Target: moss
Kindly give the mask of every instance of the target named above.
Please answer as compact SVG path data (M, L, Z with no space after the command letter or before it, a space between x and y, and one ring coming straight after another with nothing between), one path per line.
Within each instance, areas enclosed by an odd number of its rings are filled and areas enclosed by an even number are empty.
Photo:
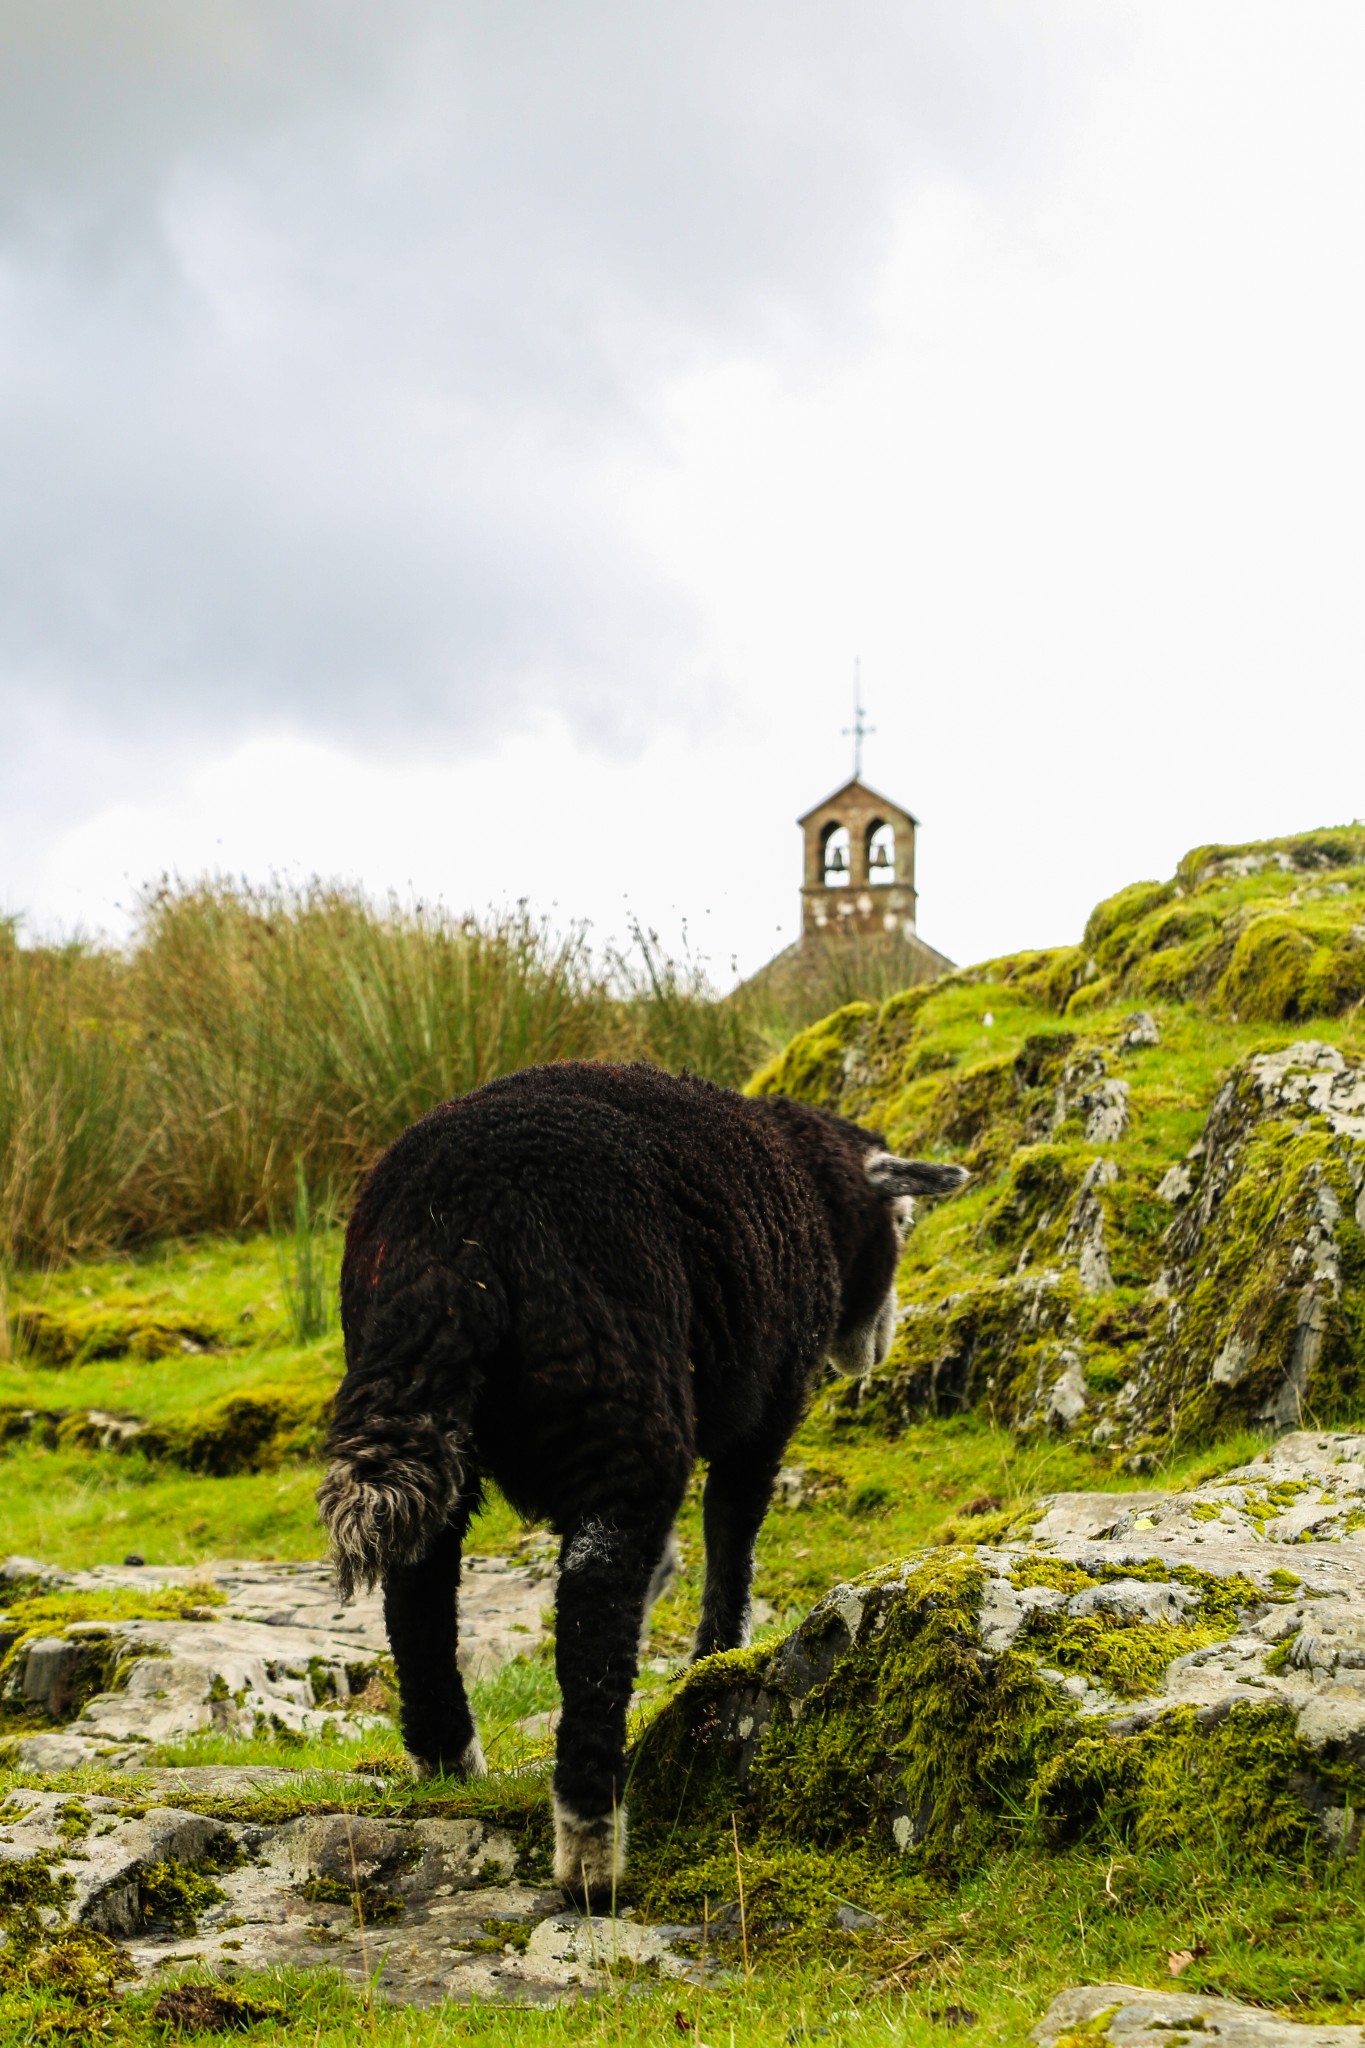
M321 1448L330 1409L330 1397L319 1395L235 1395L198 1407L188 1417L142 1422L127 1414L115 1420L133 1425L125 1431L111 1429L107 1411L77 1408L36 1411L26 1403L0 1403L0 1444L22 1438L64 1451L105 1451L218 1477L273 1469L291 1459L313 1459Z
M1084 983L1070 996L1063 1014L1068 1018L1086 1017L1108 1006L1115 998L1115 978L1111 975L1102 975L1094 980Z
M32 1943L15 1961L21 1963L14 1976L21 1975L25 1988L54 1993L83 2011L106 2004L123 1985L136 1978L137 1970L126 1952L110 1938L84 1927L72 1927L48 1934ZM0 1963L0 1981L8 1974ZM82 2025L77 2027L78 2034L86 2031Z
M88 1834L92 1825L92 1817L85 1807L75 1800L67 1802L59 1809L55 1831L62 1840L71 1843L80 1841Z
M336 1702L338 1695L337 1676L334 1666L328 1661L316 1655L309 1659L307 1670L312 1698L315 1706Z
M1293 1665L1295 1653L1295 1641L1300 1631L1297 1627L1291 1634L1275 1646L1267 1655L1264 1662L1264 1669L1268 1675L1277 1675L1287 1670Z
M1067 1561L1041 1557L1024 1559L1010 1574L1015 1585L1050 1585L1071 1595L1101 1584L1134 1579L1164 1583L1174 1581L1197 1595L1197 1603L1181 1619L1158 1622L1106 1611L1083 1615L1035 1610L1028 1619L1023 1639L1053 1667L1087 1675L1120 1698L1140 1698L1156 1693L1172 1661L1230 1636L1244 1610L1262 1603L1262 1595L1245 1575L1205 1573L1184 1564L1171 1568L1159 1560L1098 1567L1093 1573Z
M1307 1483L1287 1480L1268 1485L1263 1491L1255 1492L1247 1489L1239 1503L1240 1511L1262 1528L1269 1522L1277 1519L1289 1509L1297 1498L1309 1490Z
M1306 1015L1305 988L1316 950L1311 938L1289 917L1269 914L1253 920L1239 936L1218 988L1218 998L1234 1016L1280 1021Z
M930 1539L935 1547L959 1547L974 1542L986 1545L994 1545L1020 1540L1027 1535L1042 1512L1042 1501L1021 1498L998 1507L964 1512L950 1517L933 1532Z
M770 1657L754 1650L699 1665L637 1744L628 1794L640 1891L653 1913L693 1911L702 1897L729 1896L737 1826L746 1864L764 1872L770 1909L813 1913L840 1859L855 1858L860 1898L883 1882L958 1879L995 1848L1037 1825L1049 1850L1092 1837L1149 1849L1223 1844L1246 1866L1268 1868L1286 1854L1321 1864L1330 1852L1321 1818L1327 1807L1363 1803L1365 1769L1345 1761L1329 1766L1303 1746L1282 1703L1236 1707L1219 1719L1176 1708L1120 1733L1079 1717L1044 1668L1085 1670L1122 1697L1150 1695L1173 1657L1227 1637L1242 1610L1267 1598L1251 1581L1150 1561L1148 1568L1091 1570L1045 1556L1017 1560L1017 1582L1074 1594L1110 1578L1138 1576L1183 1584L1199 1598L1181 1619L1155 1625L1110 1615L1034 1614L1012 1649L986 1656L977 1633L984 1568L971 1554L951 1553L873 1575L823 1605Z
M17 1346L35 1362L62 1367L127 1356L146 1361L225 1347L229 1338L201 1318L143 1308L119 1309L101 1303L22 1307L11 1314Z
M1098 1581L1079 1564L1043 1555L1034 1555L1022 1559L1010 1571L1010 1582L1017 1588L1037 1586L1049 1587L1071 1595L1094 1586Z
M983 1244L1018 1251L1027 1239L1035 1239L1034 1256L1041 1254L1048 1239L1039 1237L1051 1224L1053 1240L1060 1238L1068 1210L1089 1160L1078 1147L1044 1143L1021 1146L1009 1160L1001 1187L986 1205L976 1229Z
M1034 957L1027 967L1010 975L1009 984L1013 989L1053 1011L1060 1012L1065 1010L1086 979L1090 965L1084 948L1072 946L1053 949Z
M78 1623L148 1619L203 1619L206 1611L225 1604L226 1594L212 1583L195 1581L180 1587L113 1587L37 1589L7 1594L5 1609L7 1624L29 1634Z
M1264 1604L1266 1598L1249 1578L1240 1573L1217 1574L1200 1571L1192 1566L1181 1564L1171 1569L1170 1578L1200 1595L1198 1613L1200 1620L1213 1626L1221 1636L1230 1635L1237 1627L1245 1610Z
M38 1855L31 1858L16 1861L0 1860L0 1925L8 1926L18 1918L51 1910L63 1914L75 1883L68 1873L53 1870L46 1855Z
M1048 1839L1058 1846L1102 1832L1110 1840L1144 1854L1180 1847L1261 1869L1284 1860L1321 1859L1325 1853L1314 1794L1313 1759L1295 1735L1293 1713L1280 1704L1236 1704L1210 1727L1188 1707L1171 1710L1137 1733L1084 1736L1045 1764L1038 1779L1038 1807Z
M1120 1698L1136 1699L1157 1693L1168 1668L1176 1658L1221 1639L1217 1627L1198 1623L1167 1623L1105 1615L1065 1616L1035 1614L1030 1617L1027 1633L1030 1644L1037 1647L1051 1666L1092 1677L1107 1691Z
M752 1652L700 1665L645 1735L635 1757L630 1794L633 1832L647 1875L667 1884L666 1869L702 1867L738 1804L745 1837L755 1850L780 1855L793 1843L831 1854L854 1849L928 1870L968 1866L998 1832L1002 1815L1025 1790L1040 1755L1061 1739L1070 1717L1028 1657L1009 1652L992 1659L980 1650L976 1626L985 1574L975 1559L951 1552L918 1562L902 1585L892 1576L858 1589L865 1611L855 1642L841 1649L837 1611L820 1609L771 1661ZM796 1674L817 1679L806 1688Z
M300 1896L313 1902L348 1905L357 1925L392 1924L402 1919L406 1909L402 1898L377 1887L352 1887L325 1876L315 1876L304 1881L298 1888Z
M848 1057L876 1013L873 1004L855 1001L800 1034L748 1084L748 1092L755 1095L782 1094L823 1107L832 1107L848 1082Z
M1081 1294L1075 1274L1048 1273L1037 1278L1026 1273L977 1283L948 1299L912 1300L902 1316L887 1360L865 1387L860 1412L864 1420L893 1431L920 1414L948 1415L985 1404L1001 1422L1020 1423L1034 1404L1039 1372L1055 1351L1055 1341L1074 1327Z
M138 1878L138 1910L142 1925L164 1927L178 1933L194 1933L199 1915L209 1906L221 1902L227 1897L214 1873L221 1866L162 1861L144 1867Z
M1266 841L1201 846L1186 854L1177 867L1177 882L1187 887L1197 887L1211 879L1218 879L1231 865L1257 862L1267 869L1280 865L1303 872L1352 866L1365 861L1365 831L1356 826L1313 831Z
M147 1424L134 1441L143 1456L216 1477L266 1470L291 1458L315 1457L321 1448L330 1409L329 1400L303 1396L230 1396L210 1406L191 1419Z
M1122 962L1125 943L1132 930L1152 913L1170 901L1174 892L1174 884L1145 881L1132 884L1097 905L1088 919L1083 938L1084 947L1102 969L1108 969Z
M51 1717L63 1722L76 1716L96 1693L117 1689L127 1676L122 1640L111 1631L98 1631L89 1624L105 1620L202 1618L226 1597L217 1588L195 1585L179 1588L112 1588L21 1591L10 1600L0 1627L0 1696L7 1696L6 1707L32 1721L39 1711L22 1699L21 1675L32 1641L85 1624L72 1640L77 1653L63 1676L62 1692ZM138 1656L158 1654L153 1647L139 1647Z
M78 1639L77 1654L63 1671L60 1691L49 1714L22 1696L22 1672L33 1636L26 1633L13 1638L6 1629L0 1637L6 1648L0 1662L0 1690L4 1696L3 1712L15 1715L25 1724L71 1720L95 1694L112 1689L119 1669L119 1646L112 1636L85 1634ZM49 1632L41 1629L33 1632L41 1637Z

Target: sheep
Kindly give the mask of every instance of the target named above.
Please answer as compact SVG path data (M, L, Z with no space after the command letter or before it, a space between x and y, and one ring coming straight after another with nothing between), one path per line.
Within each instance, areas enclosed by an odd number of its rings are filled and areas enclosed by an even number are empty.
M560 1537L555 1659L563 1700L553 1781L556 1880L587 1904L613 1895L625 1871L624 1739L643 1626L672 1566L673 1526L696 1461L704 1458L705 1577L695 1657L747 1642L755 1542L785 1449L824 1359L862 1375L886 1354L895 1320L894 1268L915 1195L946 1193L967 1177L960 1167L897 1159L874 1133L788 1098L756 1099L649 1067L566 1062L517 1072L434 1110L397 1138L363 1183L348 1226L341 1282L346 1365L328 1436L329 1467L318 1496L343 1599L379 1580L399 1688L402 1737L418 1774L481 1775L486 1765L456 1660L461 1547L489 1475L524 1518L549 1524Z

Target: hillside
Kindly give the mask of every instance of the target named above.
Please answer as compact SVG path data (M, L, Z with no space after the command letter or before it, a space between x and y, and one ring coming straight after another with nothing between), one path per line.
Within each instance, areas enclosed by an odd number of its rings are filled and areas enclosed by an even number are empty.
M274 1232L202 1229L211 1212L183 1180L200 1233L132 1230L89 1199L96 1179L41 1180L43 1118L8 1126L29 1255L0 1278L0 1586L0 2042L104 2037L136 2044L258 2025L299 2048L368 2039L410 2048L467 2031L495 2041L902 2039L938 2048L955 2029L1012 2048L1057 2000L1042 2040L1131 2047L1130 2005L1164 1999L1143 2039L1214 2038L1362 2048L1362 1876L1365 1438L1321 1429L1365 1409L1365 828L1191 854L1169 884L1138 884L1098 907L1079 946L1018 955L824 1016L752 1079L879 1126L898 1149L963 1159L974 1181L918 1218L900 1268L903 1315L889 1360L865 1385L831 1380L792 1441L758 1545L754 1645L686 1669L704 1569L699 1487L679 1516L683 1570L653 1617L632 1718L631 1871L620 1917L579 1920L549 1884L550 1782L558 1692L548 1585L555 1545L495 1495L475 1522L460 1602L488 1780L412 1782L403 1764L378 1600L335 1607L312 1498L340 1343L333 1306L346 1178L326 1131L292 1152L313 1072L287 1048L322 1043L240 976L235 1030L264 1015L258 1070L297 1089L261 1154L208 1143L204 1185L236 1187L238 1225L273 1214ZM180 1143L244 1067L210 1061L216 1012L158 1043L159 1072L200 1072L203 1091L158 1142ZM651 996L655 1055L718 1042L706 999ZM32 1070L81 1131L65 1024ZM356 1087L331 1107L373 1143L401 1092ZM1288 2031L1267 2005L1332 2027ZM333 1164L336 1204L308 1196ZM454 941L419 934L428 967Z
M901 1266L902 1322L886 1366L835 1404L844 1421L898 1432L910 1418L974 1410L1024 1436L1064 1432L1142 1472L1173 1451L1246 1426L1271 1430L1331 1421L1360 1406L1365 1370L1365 827L1244 845L1199 847L1168 882L1138 882L1097 906L1078 945L996 959L881 1003L853 1003L798 1036L751 1084L756 1092L788 1093L882 1129L895 1149L960 1158L976 1177L964 1194L919 1220Z

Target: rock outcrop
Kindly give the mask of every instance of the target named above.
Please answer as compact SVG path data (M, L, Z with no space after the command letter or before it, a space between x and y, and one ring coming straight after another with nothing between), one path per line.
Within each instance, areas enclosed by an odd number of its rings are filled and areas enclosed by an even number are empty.
M902 1268L903 1323L887 1363L860 1393L856 1416L890 1430L912 1415L981 1407L1022 1433L1071 1431L1142 1466L1175 1443L1207 1440L1238 1426L1283 1430L1348 1418L1365 1390L1365 829L1241 849L1201 849L1169 885L1137 885L1095 911L1083 946L987 963L874 1005L855 1003L803 1034L754 1082L756 1090L795 1093L883 1130L898 1151L946 1150L972 1168L975 1185L913 1233Z
M191 1618L75 1621L60 1629L10 1635L0 1675L7 1698L54 1726L11 1738L11 1752L39 1769L66 1769L84 1762L131 1764L150 1746L206 1731L245 1735L278 1729L298 1734L357 1734L377 1719L365 1702L388 1649L378 1595L341 1606L326 1565L224 1562L201 1568L126 1566L63 1574L18 1557L0 1565L0 1643L5 1643L4 1585L91 1594L185 1589L212 1604L190 1609ZM536 1649L554 1593L549 1565L469 1558L461 1591L461 1663L468 1675L481 1675L512 1656Z
M388 2001L427 2006L445 1999L537 2004L603 1985L620 1965L651 1966L661 1975L696 1976L696 1966L678 1946L696 1938L699 1927L650 1928L630 1919L586 1918L568 1909L559 1891L521 1875L518 1840L504 1828L479 1818L417 1817L393 1821L341 1810L308 1814L274 1825L224 1820L152 1802L158 1795L216 1797L261 1790L263 1777L285 1785L298 1774L205 1770L138 1774L125 1797L44 1790L14 1792L0 1810L0 1896L18 1897L26 1873L49 1939L68 1927L107 1937L125 1951L133 1981L204 1965L220 1976L281 1966L324 1969Z
M1065 1846L1103 1830L1145 1849L1224 1834L1255 1856L1322 1859L1355 1851L1365 1815L1365 1437L1296 1434L1222 1479L1177 1495L1059 1496L989 1543L923 1553L833 1590L776 1650L739 1653L701 1665L646 1734L635 1769L632 1823L637 1837L665 1820L675 1847L739 1810L747 1838L876 1853L927 1871L960 1873L1009 1833L1019 1812L1038 1812L1046 1841Z
M1365 1435L1293 1433L1244 1466L1191 1490L1052 1495L984 1529L989 1541L926 1551L835 1588L777 1645L713 1658L692 1669L637 1743L631 1770L632 1899L661 1902L667 1923L577 1916L548 1884L548 1789L537 1774L473 1787L419 1787L269 1768L124 1769L91 1793L32 1770L0 1810L0 1909L38 1914L46 1940L74 1927L111 1940L137 1979L200 1963L222 1974L282 1964L329 1968L394 2000L551 2000L608 1983L622 1966L696 1979L701 1914L722 1927L742 1838L750 1925L795 1914L833 1939L875 1926L877 1883L953 1886L1033 1815L1040 1851L1125 1841L1137 1855L1235 1842L1244 1864L1320 1868L1359 1849L1365 1814ZM174 1625L210 1644L227 1628L332 1635L337 1618L320 1568L222 1568L232 1607ZM542 1580L488 1595L491 1655L541 1596ZM372 1649L376 1617L362 1609L339 1656ZM138 1745L110 1743L104 1761L139 1757ZM38 1750L31 1762L46 1773L64 1759ZM169 1688L191 1718L200 1702Z

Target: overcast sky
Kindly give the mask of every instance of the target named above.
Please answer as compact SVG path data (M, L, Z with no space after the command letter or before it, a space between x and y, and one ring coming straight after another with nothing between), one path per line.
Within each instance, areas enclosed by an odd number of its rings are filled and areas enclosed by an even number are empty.
M1075 938L1093 901L1208 839L1270 835L1365 814L1365 7L1322 0L855 0L573 0L9 0L0 16L0 903L35 933L124 930L139 887L163 872L340 877L465 909L514 902L619 937L631 912L675 944L683 922L721 980L757 965L798 929L799 814L846 776L853 660L860 655L870 721L865 776L920 816L921 931L956 960Z

